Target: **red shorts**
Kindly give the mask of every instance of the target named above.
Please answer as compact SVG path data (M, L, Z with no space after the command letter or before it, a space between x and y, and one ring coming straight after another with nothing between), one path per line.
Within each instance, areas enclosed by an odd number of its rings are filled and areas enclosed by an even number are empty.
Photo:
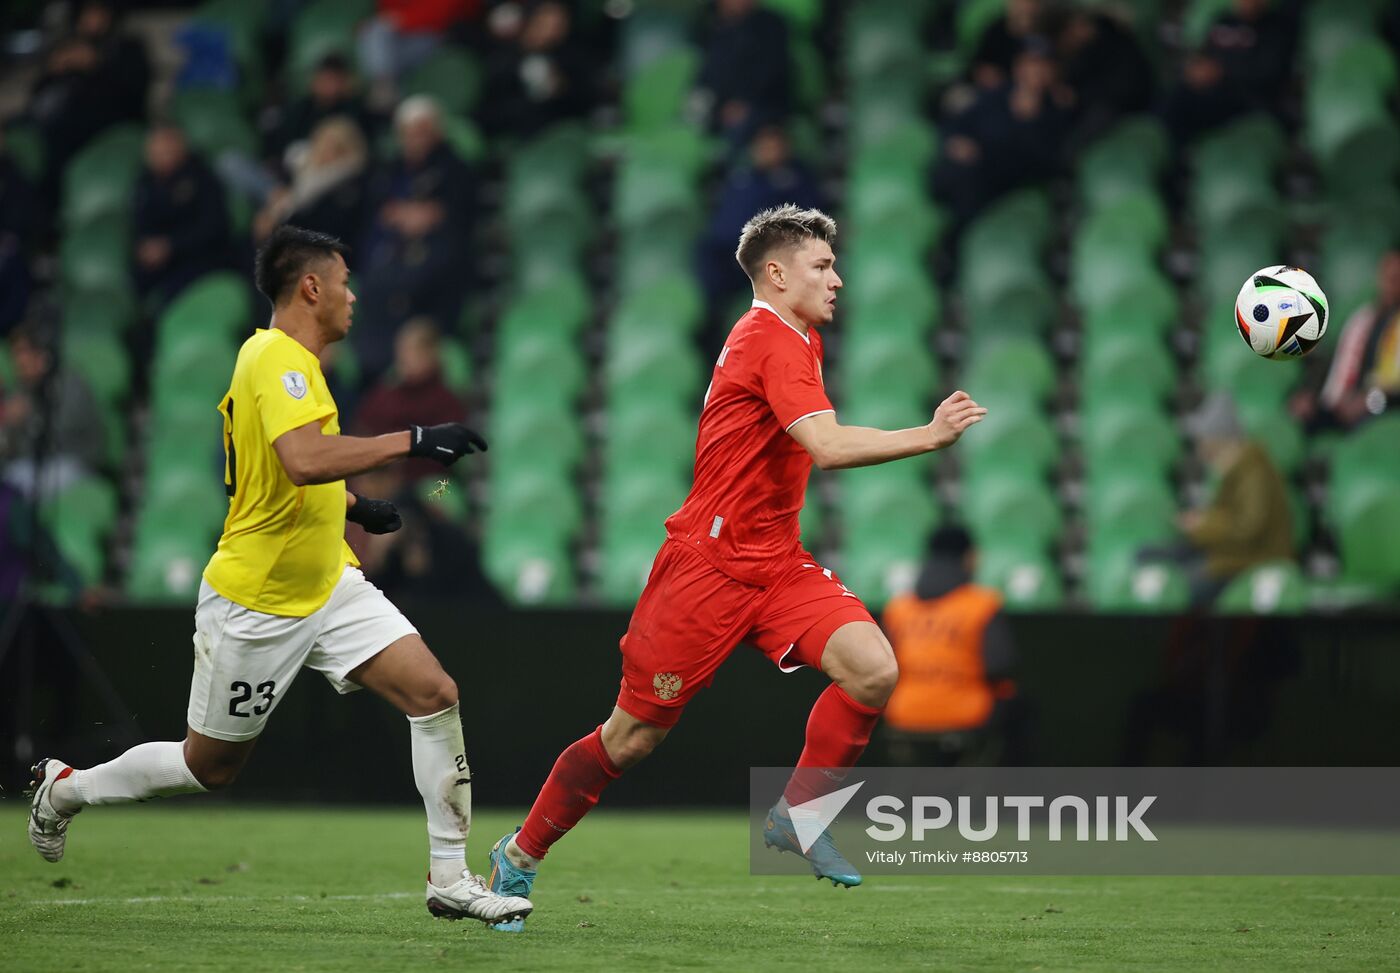
M867 608L831 571L823 569L805 552L794 553L790 565L768 586L753 585L730 578L683 542L668 539L659 551L621 644L623 674L617 706L632 716L657 726L673 726L693 694L711 683L718 668L740 642L751 642L785 673L806 666L818 667L827 641L840 626L856 621L874 622Z

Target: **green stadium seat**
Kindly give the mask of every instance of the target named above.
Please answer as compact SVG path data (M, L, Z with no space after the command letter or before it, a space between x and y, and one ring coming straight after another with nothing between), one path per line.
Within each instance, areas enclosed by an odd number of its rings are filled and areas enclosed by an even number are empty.
M688 493L690 484L688 478L663 469L624 468L618 471L610 467L605 470L602 501L602 533L605 538L635 538L640 536L653 546L653 554L664 538L664 521L681 506Z
M1135 539L1155 539L1162 536L1161 528L1175 522L1178 507L1168 479L1154 469L1124 464L1097 464L1089 469L1084 485L1084 501L1086 524L1093 533L1101 526L1113 527L1140 514L1146 533L1141 536L1131 526L1121 531L1110 529L1107 534L1123 533Z
M571 471L583 456L584 440L576 409L568 401L544 397L532 386L513 386L523 391L506 392L512 386L502 386L493 403L490 425L492 466L503 465Z
M678 404L667 407L659 403L634 402L609 409L604 446L604 462L610 470L636 461L655 465L659 459L672 458L679 468L666 470L680 478L689 478L697 433L697 419L693 408L688 409Z
M1400 73L1395 54L1387 43L1378 36L1364 36L1353 39L1333 60L1321 66L1323 75L1339 75L1360 86L1366 86L1388 98L1394 94L1400 79Z
M955 35L958 48L967 57L971 56L985 33L1005 12L1006 0L971 0L958 5L955 23Z
M568 477L545 471L519 467L499 466L491 469L490 484L489 520L516 525L527 525L520 530L538 537L546 537L564 544L577 535L583 523L582 502L578 491Z
M1087 590L1091 607L1098 611L1134 613L1175 613L1186 609L1190 599L1190 583L1183 570L1172 564L1157 562L1140 564L1136 562L1136 551L1129 547L1112 546L1102 549L1091 548L1088 560Z
M81 374L100 403L107 409L117 408L129 396L131 380L131 363L125 346L117 336L109 332L73 331L64 333L63 346L65 359Z
M545 173L540 174L512 172L507 178L504 213L514 249L521 253L543 246L574 258L580 255L594 236L595 229L592 208L587 196L578 186Z
M1385 96L1364 80L1358 81L1345 71L1334 68L1311 82L1305 100L1305 137L1329 186L1340 187L1388 184L1400 167L1400 131L1385 102Z
M515 332L499 344L495 365L495 381L498 388L529 387L548 388L547 397L568 402L575 400L584 388L588 378L587 364L576 346L566 338L547 333L535 334Z
M978 476L966 482L960 506L964 519L980 546L1045 553L1055 543L1062 529L1061 506L1043 480L1008 473L990 474Z
M920 5L889 0L871 0L852 9L845 23L845 49L847 74L855 84L869 84L881 81L892 82L892 87L908 86L922 76L923 49L918 37L918 26L921 19Z
M1081 395L1087 399L1106 394L1113 396L1147 397L1159 404L1165 403L1176 390L1177 374L1172 355L1159 339L1127 327L1114 330L1087 333L1081 360Z
M1232 121L1200 139L1191 150L1192 166L1198 177L1227 172L1246 173L1261 181L1269 182L1287 158L1288 139L1279 122L1268 114L1251 114Z
M821 500L816 489L809 481L805 501L799 516L800 538L803 547L809 551L817 549L826 538L829 525Z
M928 422L933 412L925 390L905 388L889 384L876 387L872 386L856 389L846 389L837 404L841 423L888 429L904 428ZM904 460L903 463L917 465L919 460Z
M63 328L66 335L85 334L101 334L120 335L126 332L137 319L136 301L131 292L128 279L111 288L94 290L82 289L66 291L62 298Z
M604 536L597 590L602 602L613 607L631 607L635 604L645 584L665 535L662 525L659 521L653 529L617 536Z
M851 174L864 170L874 172L894 169L909 173L919 173L930 163L936 154L938 142L937 131L916 109L893 98L862 109L851 121L850 142L852 150Z
M892 466L846 471L841 478L841 504L845 534L861 537L864 542L886 541L897 544L907 534L927 535L939 521L939 510L932 485L919 476L917 468Z
M1157 267L1146 263L1141 256L1130 252L1104 254L1092 263L1076 263L1071 274L1071 291L1088 315L1103 307L1121 307L1131 301L1146 318L1179 320L1181 311L1176 289Z
M1287 213L1273 184L1246 170L1237 168L1223 168L1198 174L1192 185L1192 209L1202 234L1213 235L1248 228L1250 235L1256 237L1266 235L1272 239L1279 239L1286 227Z
M917 255L896 246L866 248L870 241L862 241L858 250L845 256L849 268L842 268L843 275L860 284L838 297L838 307L848 331L872 329L883 330L916 326L921 334L937 328L941 318L941 300L937 286L930 272Z
M918 181L893 177L874 177L861 174L852 176L848 182L846 212L855 239L860 240L868 237L897 241L914 253L922 253L932 244L944 228L945 220L942 212L928 197Z
M625 81L622 96L624 113L628 127L636 131L654 131L674 125L681 121L684 108L692 90L699 60L698 53L687 45L670 51L652 61Z
M69 162L63 174L62 221L67 228L85 227L98 220L114 216L124 219L130 210L133 187L142 164L145 135L140 127L135 124L112 126L95 138Z
M1149 116L1135 116L1120 122L1115 128L1092 144L1081 154L1076 172L1079 197L1092 208L1141 191L1154 189L1169 154L1168 138L1160 122Z
M1063 452L1056 432L1044 410L1038 407L1014 406L1005 409L993 402L987 415L970 434L959 440L956 453L962 465L965 488L970 488L984 476L1012 476L1043 479L1055 469ZM973 395L980 403L984 399L974 391Z
M1400 416L1383 416L1365 424L1340 440L1331 451L1330 466L1332 478L1345 480L1374 475L1384 476L1400 484Z
M989 252L975 262L964 262L958 283L969 321L969 332L980 337L997 334L1030 335L1042 333L1054 322L1058 309L1055 291L1049 279L1041 267L1013 250L996 254Z
M134 602L155 605L179 605L192 608L196 598L203 570L214 549L217 532L210 536L193 535L182 523L163 528L158 517L144 517L139 525L125 591Z
M1163 413L1153 410L1134 410L1115 408L1085 409L1081 417L1081 431L1084 454L1090 470L1139 469L1166 476L1181 454L1181 443L1175 424Z
M515 525L498 526L488 523L482 542L482 560L485 573L509 603L521 605L569 604L574 598L576 587L575 571L567 550L561 545L518 530Z
M885 337L876 332L867 332L851 338L843 347L840 361L843 390L853 391L888 383L918 392L931 393L937 379L936 362L926 342L894 332Z
M999 342L978 347L966 365L962 385L974 399L996 401L1001 404L1017 400L1028 404L1046 402L1056 388L1057 370L1051 356L1040 342L1025 337L1009 337Z
M1282 404L1273 402L1267 397L1236 396L1236 404L1241 423L1246 433L1263 447L1284 477L1290 477L1299 471L1306 455L1306 442L1302 428Z
M142 495L143 517L166 517L217 532L221 528L228 514L229 502L224 483L217 476L211 476L206 463L187 463L181 466L151 467L143 487Z
M551 274L521 281L516 296L504 310L498 326L502 338L543 333L557 336L562 340L574 337L587 326L592 316L592 294L587 282L579 270L571 268L557 268Z
M240 343L252 333L252 309L247 283L233 272L221 271L206 275L187 287L166 309L158 323L158 334L162 342L173 333L197 333Z
M68 530L105 540L116 525L118 510L117 490L105 477L90 475L76 480L59 493L47 499L40 507L41 522L50 532Z
M258 155L258 137L245 116L238 97L234 92L217 89L194 88L176 92L171 101L170 108L174 121L184 133L190 145L211 161L224 152L235 151L254 158Z
M1206 389L1229 392L1242 409L1253 410L1251 416L1260 411L1273 411L1280 421L1288 414L1284 402L1303 376L1303 362L1294 360L1267 361L1254 354L1236 333L1233 341L1227 341L1228 333L1221 333L1203 344L1203 368L1200 376Z
M1296 564L1284 561L1257 566L1236 576L1219 595L1214 605L1214 611L1224 614L1255 615L1290 614L1302 611L1308 605L1308 586Z
M645 341L658 331L674 335L693 335L704 321L704 299L693 274L673 272L655 277L627 292L609 324L609 341L626 343L634 339Z
M763 6L783 14L791 27L798 31L813 31L817 26L823 17L823 3L819 0L763 0Z
M426 60L415 68L404 81L402 95L424 94L432 96L446 113L456 116L467 116L475 106L481 87L481 74L480 67L470 53L458 47L441 46Z
M1043 189L1027 188L1008 193L989 205L967 229L963 245L972 248L968 256L979 260L986 252L1000 252L1009 250L1036 260L1043 251L1053 231L1054 217L1049 197Z
M1338 476L1334 474L1328 491L1327 512L1334 529L1342 560L1342 575L1345 580L1373 585L1379 590L1393 595L1400 586L1400 545L1394 541L1400 534L1400 481L1382 474L1350 475Z
M926 535L910 531L900 538L883 537L872 539L846 533L840 551L838 578L872 610L878 611L893 597L911 588L916 580L926 546Z
M1074 260L1093 259L1102 251L1130 248L1144 255L1160 253L1167 239L1169 223L1165 207L1160 197L1151 188L1138 191L1124 194L1096 206L1077 230L1072 248Z
M619 228L624 231L640 230L670 221L688 228L692 234L700 222L699 201L692 175L683 169L672 167L659 167L629 159L620 166L615 187L614 215Z
M1305 5L1301 37L1303 60L1309 73L1323 71L1343 60L1343 55L1357 43L1375 37L1378 27L1379 5L1368 0L1331 0L1331 2L1310 3Z
M130 249L129 230L124 220L113 213L64 234L60 242L60 269L64 286L73 292L130 293Z
M1013 547L1009 548L991 547L979 537L977 549L976 581L1001 591L1006 609L1013 611L1045 611L1061 607L1064 600L1064 586L1058 570L1051 559L1038 552L1027 552Z

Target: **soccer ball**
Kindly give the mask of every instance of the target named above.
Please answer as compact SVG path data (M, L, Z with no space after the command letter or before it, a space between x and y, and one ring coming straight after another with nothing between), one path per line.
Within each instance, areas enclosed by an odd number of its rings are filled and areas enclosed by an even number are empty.
M1275 360L1303 357L1321 341L1327 330L1329 312L1327 298L1313 277L1302 269L1286 265L1277 265L1261 269L1247 279L1240 291L1235 305L1236 325L1245 343L1258 355Z

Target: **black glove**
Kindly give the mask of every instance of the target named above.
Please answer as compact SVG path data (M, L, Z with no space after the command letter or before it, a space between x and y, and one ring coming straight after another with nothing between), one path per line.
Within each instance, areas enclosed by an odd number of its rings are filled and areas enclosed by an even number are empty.
M394 504L388 500L368 499L355 495L357 502L347 510L346 520L362 525L369 534L385 534L395 532L401 528L402 520Z
M409 456L430 458L448 466L463 455L487 450L487 443L481 435L459 423L447 423L427 427L414 425L410 429L411 443Z

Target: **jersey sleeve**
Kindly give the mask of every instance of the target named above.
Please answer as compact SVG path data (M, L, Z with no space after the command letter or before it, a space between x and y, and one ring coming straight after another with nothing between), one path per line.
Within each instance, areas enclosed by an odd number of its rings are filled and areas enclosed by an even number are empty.
M774 343L759 364L759 378L763 396L781 426L786 431L799 421L814 415L835 411L825 392L816 366L806 349L786 341Z
M297 355L294 349L279 345L271 345L263 350L254 363L250 381L266 440L270 444L287 432L312 422L320 421L335 414L335 404L316 400L306 368L304 356Z

